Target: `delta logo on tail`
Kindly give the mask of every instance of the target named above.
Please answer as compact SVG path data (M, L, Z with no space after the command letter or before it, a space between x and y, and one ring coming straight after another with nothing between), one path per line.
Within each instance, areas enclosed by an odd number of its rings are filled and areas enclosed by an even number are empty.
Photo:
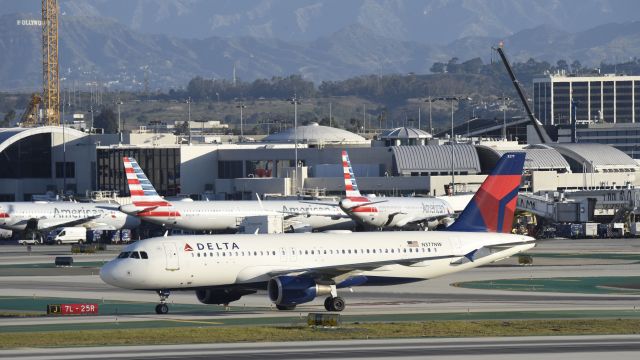
M520 187L525 158L525 153L506 153L501 157L493 171L485 180L468 205L452 225L446 229L452 231L481 232L491 232L510 233L516 206L518 191Z

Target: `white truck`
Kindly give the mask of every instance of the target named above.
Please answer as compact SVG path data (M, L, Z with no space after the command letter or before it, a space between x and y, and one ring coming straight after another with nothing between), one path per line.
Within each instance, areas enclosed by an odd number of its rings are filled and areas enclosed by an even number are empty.
M86 228L82 227L63 227L54 230L47 235L46 243L51 244L60 244L77 243L81 244L86 242Z

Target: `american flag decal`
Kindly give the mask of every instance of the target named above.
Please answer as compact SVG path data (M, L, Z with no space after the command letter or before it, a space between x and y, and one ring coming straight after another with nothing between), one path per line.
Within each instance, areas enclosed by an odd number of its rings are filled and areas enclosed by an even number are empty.
M418 247L419 245L417 241L407 241L407 245L410 247Z

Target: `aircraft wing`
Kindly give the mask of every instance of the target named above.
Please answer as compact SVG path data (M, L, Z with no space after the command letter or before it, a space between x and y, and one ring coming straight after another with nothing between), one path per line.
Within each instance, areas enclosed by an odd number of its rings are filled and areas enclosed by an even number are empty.
M402 227L410 224L415 225L432 221L439 221L452 216L449 214L442 214L444 215L434 216L414 217L407 220L398 224L398 227Z
M96 219L101 217L97 215L95 216L91 216L79 219L76 219L68 221L53 219L44 218L40 219L32 219L37 221L39 231L40 229L45 231L54 229L60 227L70 227L79 226Z
M371 271L389 265L395 265L412 266L428 260L432 260L461 257L465 254L461 254L459 255L452 255L434 256L420 257L408 259L399 259L380 261L345 264L330 266L309 267L305 268L276 270L271 271L268 275L272 277L283 275L304 276L308 276L321 279L332 279L348 273L355 272Z

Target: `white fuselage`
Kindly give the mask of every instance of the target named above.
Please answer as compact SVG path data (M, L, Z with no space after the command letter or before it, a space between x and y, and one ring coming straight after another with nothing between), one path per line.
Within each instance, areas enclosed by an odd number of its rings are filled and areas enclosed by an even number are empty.
M359 202L346 199L342 200L343 208L346 213L355 221L366 226L380 228L402 228L408 225L415 225L419 223L423 223L447 216L453 216L454 212L447 202L441 199L421 197L378 197L370 199L372 204L354 207Z
M12 202L8 203L0 203L0 228L17 231L24 231L30 221L37 221L37 230L50 229L76 221L80 223L69 226L82 226L93 229L114 230L125 228L131 229L136 227L140 224L140 220L133 216L128 215L119 211L117 205L93 203L47 202L43 203L35 202ZM88 218L86 222L81 221Z
M508 257L534 247L533 239L522 235L483 233L443 232L393 232L332 234L328 233L298 234L184 236L154 238L140 241L125 248L125 252L146 252L147 259L117 258L104 265L100 274L103 281L118 287L132 289L161 290L186 289L241 284L259 284L267 282L276 274L304 271L320 274L348 266L387 261L385 265L375 268L364 266L362 271L353 270L348 275L362 275L369 279L365 285L395 284L429 279L479 266ZM484 247L491 247L488 253L473 261L466 261L465 254ZM403 259L425 258L419 262L402 265ZM498 250L494 245L509 244Z
M354 224L350 218L343 213L338 206L334 206L306 203L294 200L269 200L260 202L256 201L200 201L172 202L169 208L158 208L146 213L140 213L140 219L171 228L200 231L205 230L236 230L245 217L270 215L283 216L285 227L308 226L317 231L334 230L345 230L353 228ZM122 206L123 211L131 213L127 210L127 206Z

